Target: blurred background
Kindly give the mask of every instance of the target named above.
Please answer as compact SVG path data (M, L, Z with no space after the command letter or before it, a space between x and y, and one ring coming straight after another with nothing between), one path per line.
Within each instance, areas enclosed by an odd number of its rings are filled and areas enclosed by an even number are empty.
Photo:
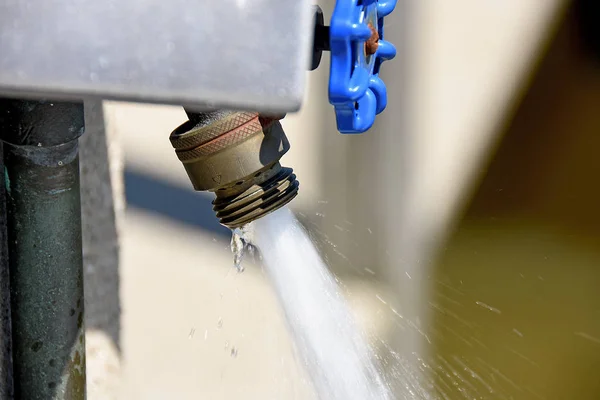
M593 30L581 29L594 13L583 2L560 0L467 0L402 1L387 22L386 35L398 48L398 57L384 66L390 104L371 131L362 135L339 135L327 96L328 58L310 78L303 110L282 121L292 147L282 164L294 168L301 185L300 195L290 204L344 287L350 304L379 352L388 377L402 394L409 380L417 380L434 396L446 399L596 399L600 397L600 297L597 293L600 282L600 191L595 183L600 171L600 61ZM308 399L310 390L304 372L296 362L279 306L259 263L246 259L246 272L235 273L229 243L231 232L219 225L211 210L211 195L194 191L167 138L172 130L187 119L181 107L106 102L88 105L88 129L99 132L83 136L82 173L89 176L83 189L85 237L89 396L93 399ZM93 163L98 151L106 151L111 165L103 171L110 185L92 185L101 167ZM325 16L331 15L333 1L322 1Z

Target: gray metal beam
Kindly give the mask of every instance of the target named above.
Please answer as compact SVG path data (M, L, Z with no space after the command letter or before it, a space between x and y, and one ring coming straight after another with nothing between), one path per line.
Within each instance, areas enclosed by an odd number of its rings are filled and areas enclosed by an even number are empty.
M78 0L2 0L0 6L0 94L21 97L28 95L59 99L97 98L175 104L199 109L212 108L228 108L266 112L291 112L299 109L304 95L305 77L312 52L312 0L229 0L207 1L172 0Z

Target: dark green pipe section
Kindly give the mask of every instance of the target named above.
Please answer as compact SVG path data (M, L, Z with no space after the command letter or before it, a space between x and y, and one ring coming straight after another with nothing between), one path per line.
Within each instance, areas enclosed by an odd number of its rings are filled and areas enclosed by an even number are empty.
M85 358L83 280L78 144L77 138L83 133L83 103L36 102L4 99L0 102L0 137L4 142L4 174L7 196L7 227L10 282L13 354L14 388L16 400L58 399L63 400L85 400L86 369Z
M12 342L10 311L10 297L9 274L6 221L5 180L0 178L0 400L11 400L14 398L12 373ZM0 140L0 177L3 177L4 166L2 152L3 146Z

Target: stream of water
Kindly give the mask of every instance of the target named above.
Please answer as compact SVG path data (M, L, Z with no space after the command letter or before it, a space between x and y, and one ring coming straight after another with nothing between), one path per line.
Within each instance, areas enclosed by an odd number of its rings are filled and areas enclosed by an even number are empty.
M387 400L393 397L374 363L373 353L354 319L336 282L307 234L289 209L285 207L248 225L243 232L234 232L232 243L238 267L241 260L241 238L259 249L264 266L280 300L299 358L311 379L319 399L328 400Z
M252 223L242 231L235 231L232 246L238 256L235 260L239 269L244 247L249 243L259 250L264 268L277 294L297 351L297 359L312 381L316 397L321 400L352 400L525 399L597 398L597 375L592 372L600 354L600 333L594 299L594 285L587 284L598 258L590 258L586 245L576 246L567 241L561 245L549 231L494 223L500 229L490 229L480 221L470 223L455 241L428 282L428 303L422 305L422 313L430 314L428 324L422 324L401 305L412 299L402 291L404 301L396 304L377 294L382 314L389 308L389 317L395 331L384 338L375 338L378 350L377 358L354 320L335 278L331 274L307 234L289 210L284 208ZM565 297L564 291L575 287L578 292ZM563 272L567 264L579 273ZM408 289L415 278L413 274L406 279ZM554 327L552 335L548 335L548 326Z

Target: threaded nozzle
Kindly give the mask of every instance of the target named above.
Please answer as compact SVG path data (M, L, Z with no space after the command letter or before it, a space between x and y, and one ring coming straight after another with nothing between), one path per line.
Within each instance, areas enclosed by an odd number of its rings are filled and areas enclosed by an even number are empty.
M213 202L213 208L221 224L230 228L235 229L264 216L288 204L298 193L299 183L291 168L283 168L278 163L272 167L268 174L273 176L259 183L253 181L248 188L246 182L239 187L247 187L247 189L234 193L223 194L226 191L216 191L217 198Z
M289 143L277 118L263 118L256 113L238 112L216 112L208 114L191 115L189 120L171 134L170 140L185 168L195 189L203 191L212 191L217 195L213 203L213 209L221 224L232 229L238 228L286 205L297 195L299 184L291 168L282 168L279 161L289 148Z

